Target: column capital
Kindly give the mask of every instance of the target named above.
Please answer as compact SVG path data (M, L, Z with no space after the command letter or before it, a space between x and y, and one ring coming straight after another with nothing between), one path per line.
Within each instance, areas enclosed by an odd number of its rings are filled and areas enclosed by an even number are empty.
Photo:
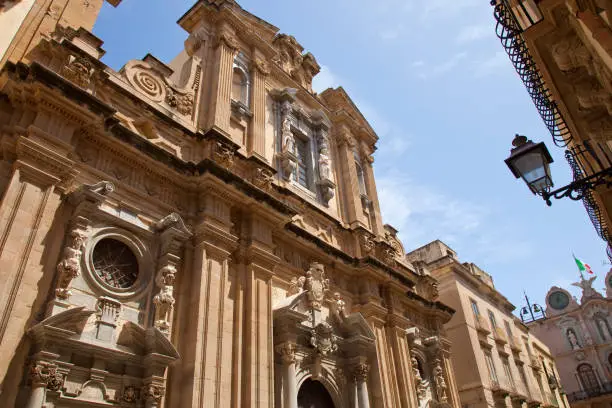
M270 75L271 71L269 64L263 59L261 58L256 58L252 63L253 68L255 68L255 72L257 72L264 76Z
M297 348L295 344L290 342L286 342L276 346L276 352L280 355L282 360L284 364L290 364L296 362L296 352Z
M365 382L367 379L370 370L370 366L366 363L357 363L353 368L353 377L355 382Z

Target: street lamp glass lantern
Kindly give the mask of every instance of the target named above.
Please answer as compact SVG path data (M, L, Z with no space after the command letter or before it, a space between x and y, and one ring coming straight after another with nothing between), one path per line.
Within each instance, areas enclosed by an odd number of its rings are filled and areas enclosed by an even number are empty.
M516 135L510 155L505 161L508 166L516 178L522 178L530 189L535 194L540 194L544 192L548 192L553 185L549 165L553 160L548 150L543 142L535 144L524 136Z

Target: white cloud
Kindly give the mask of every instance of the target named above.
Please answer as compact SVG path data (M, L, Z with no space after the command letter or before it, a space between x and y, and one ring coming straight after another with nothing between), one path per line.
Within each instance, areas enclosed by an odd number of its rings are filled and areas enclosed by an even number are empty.
M460 52L455 54L450 58L437 64L432 67L422 71L418 76L423 79L427 79L440 76L447 73L452 70L463 60L467 57L467 52Z
M459 32L456 38L456 43L462 44L474 42L486 37L492 35L494 32L490 24L476 24L462 27Z
M411 66L417 68L415 67L420 67L425 65L425 62L422 60L417 60L413 62L412 62Z
M512 69L512 65L505 51L500 50L493 55L487 58L476 63L474 70L474 75L477 77L481 77L491 75L496 73L501 69Z
M313 79L312 85L314 90L319 93L329 88L334 88L338 86L340 82L338 77L330 70L328 66L322 65L320 71Z
M404 175L389 173L378 177L377 182L380 204L384 220L399 229L407 248L414 248L437 238L441 239L450 244L478 229L489 210L476 204L455 199L426 186L413 182Z

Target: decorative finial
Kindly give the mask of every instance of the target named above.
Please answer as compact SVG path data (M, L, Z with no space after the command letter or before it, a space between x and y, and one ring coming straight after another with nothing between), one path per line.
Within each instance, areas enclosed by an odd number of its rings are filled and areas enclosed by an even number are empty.
M512 145L516 148L520 147L528 143L528 139L527 137L523 135L515 134L515 137L512 142Z

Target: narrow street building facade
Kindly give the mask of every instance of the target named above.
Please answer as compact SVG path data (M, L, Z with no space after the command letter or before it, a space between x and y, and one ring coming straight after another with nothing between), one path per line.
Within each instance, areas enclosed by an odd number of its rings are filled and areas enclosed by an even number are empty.
M599 408L608 407L612 404L612 329L612 272L608 272L605 281L605 295L593 288L597 276L583 276L574 285L580 287L582 292L579 300L574 297L564 288L553 286L548 292L546 298L546 317L528 323L530 330L549 346L558 366L561 383L566 392L572 407Z
M494 286L492 277L473 263L460 262L456 252L441 241L436 240L407 254L407 260L421 270L423 274L431 274L439 283L440 297L457 311L445 327L453 346L452 361L455 368L458 390L463 408L503 407L548 407L569 408L564 392L558 385L558 369L549 348L531 330L512 314L515 308Z
M439 301L436 281L409 263L395 229L382 221L372 166L378 137L343 88L312 92L312 79L320 70L317 60L294 38L228 0L199 0L178 22L188 34L183 50L168 65L148 53L143 59L129 61L117 72L101 63L103 40L90 33L104 0L0 0L0 352L0 407L278 407L460 407L445 326L454 310Z

